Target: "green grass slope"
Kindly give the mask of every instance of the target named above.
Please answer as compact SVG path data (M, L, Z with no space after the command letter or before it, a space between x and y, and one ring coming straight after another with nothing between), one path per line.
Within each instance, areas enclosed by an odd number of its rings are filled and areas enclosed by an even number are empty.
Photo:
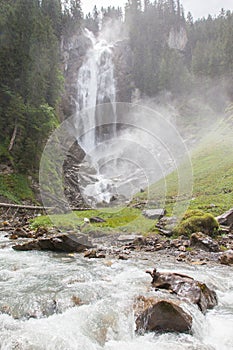
M0 174L0 196L9 200L16 203L22 203L22 202L27 200L31 202L35 202L35 197L33 192L31 188L30 187L29 181L27 176L22 174L12 173L14 174Z
M107 232L129 232L146 233L155 231L155 222L145 218L140 210L133 207L135 203L142 203L142 208L149 202L153 202L155 206L165 207L168 215L173 215L174 208L177 202L188 204L185 209L194 210L199 209L205 212L210 213L216 216L233 207L233 139L232 134L233 124L233 120L229 119L225 119L215 125L206 137L202 139L198 146L191 154L191 160L193 176L191 185L192 189L191 197L187 200L185 193L179 193L178 187L178 181L179 173L184 172L182 178L185 182L187 169L185 164L165 178L149 187L148 191L137 194L132 202L131 207L123 208L94 210L81 212L76 212L77 217L66 215L55 215L51 217L45 216L39 217L32 221L32 226L35 228L39 226L56 226L64 228L74 228L81 227L84 232L92 230L97 230ZM106 223L84 225L84 218L89 218L93 216L98 216L106 220ZM190 179L187 172L187 183Z
M192 187L193 185L192 194L189 204L189 209L199 209L211 213L216 216L233 207L233 122L233 118L228 118L228 120L223 120L215 125L211 132L203 139L195 150L191 154L191 159L193 176ZM172 214L175 203L184 199L178 195L178 175L179 171L175 171L165 179L166 185L165 192L165 204L168 214ZM150 187L148 192L137 194L134 201L153 200L161 204L161 198L164 198L164 179ZM185 164L182 171L186 171Z

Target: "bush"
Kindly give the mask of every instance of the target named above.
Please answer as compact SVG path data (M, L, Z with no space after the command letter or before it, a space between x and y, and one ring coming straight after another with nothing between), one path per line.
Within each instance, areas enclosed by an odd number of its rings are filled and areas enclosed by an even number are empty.
M180 223L176 226L174 230L174 234L178 236L182 235L186 235L190 236L193 233L197 232L201 232L210 236L211 236L215 235L218 231L219 225L217 221L214 217L213 215L197 210L193 210L195 211L188 211L184 216L184 217Z

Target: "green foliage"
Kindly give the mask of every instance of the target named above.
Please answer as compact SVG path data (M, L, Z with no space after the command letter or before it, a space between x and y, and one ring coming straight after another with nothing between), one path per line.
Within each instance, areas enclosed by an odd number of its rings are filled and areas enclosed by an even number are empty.
M25 175L17 174L5 174L7 175L0 174L0 196L2 196L14 202L19 203L24 200L29 200L33 201L35 200L34 195L30 187L30 185L28 179Z
M193 72L198 75L203 75L213 77L218 77L232 72L232 58L233 48L232 44L233 26L233 14L229 11L226 12L222 11L218 17L214 19L210 16L206 19L202 19L194 23L194 24L190 33L190 38L192 49L192 64Z
M0 163L10 163L12 162L12 158L9 152L5 146L6 145L0 144Z
M52 215L51 217L45 216L38 217L34 219L31 224L32 228L42 227L50 227L54 225L54 223L61 228L75 228L79 227L82 230L88 233L90 231L101 231L106 233L115 232L126 232L133 233L131 232L144 233L151 232L154 226L154 221L151 220L144 217L139 209L127 208L112 208L110 209L92 210L76 212L77 219L73 216L69 214L65 215ZM106 221L102 223L84 224L84 218L90 218L96 216L100 217Z
M131 45L134 55L134 65L133 70L136 87L149 96L155 96L159 91L168 90L178 94L186 89L190 79L188 71L184 63L184 52L169 47L168 40L171 31L179 32L180 28L185 28L186 25L179 1L176 3L173 1L154 2L146 1L143 11L140 1L129 1L126 7L126 22L129 27Z
M134 61L133 74L136 87L139 88L142 93L153 96L164 90L170 91L174 94L184 94L190 91L192 87L196 87L200 77L213 78L225 77L229 74L232 75L233 63L233 13L230 11L222 11L218 17L214 18L210 16L207 19L203 18L194 22L192 15L189 11L186 20L184 16L184 12L179 0L152 1L146 0L142 10L141 1L129 0L126 6L125 18L126 24L129 29L130 39L131 46L134 54ZM188 38L186 45L179 47L179 41L184 43L185 39L185 32ZM210 80L207 87L212 87Z
M182 220L184 221L190 218L195 216L196 217L200 216L201 217L205 214L204 212L198 209L194 210L187 210Z
M79 0L68 0L64 3L60 0L0 0L1 11L0 16L0 131L2 152L0 156L2 161L11 161L16 171L24 173L31 172L35 173L38 169L41 153L45 143L50 133L58 124L56 112L64 82L60 67L60 47L61 35L72 29L77 29L81 22L82 14Z
M219 227L219 225L217 221L214 217L213 215L199 211L189 211L182 220L179 224L179 225L175 227L173 231L176 236L185 235L186 235L190 236L192 233L201 232L208 235L213 236L217 231Z

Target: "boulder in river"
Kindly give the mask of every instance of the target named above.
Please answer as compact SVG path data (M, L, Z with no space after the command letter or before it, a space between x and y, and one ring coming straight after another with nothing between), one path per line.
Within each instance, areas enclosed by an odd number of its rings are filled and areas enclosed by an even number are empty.
M193 247L199 248L206 251L213 252L217 252L219 251L219 247L217 242L215 240L208 236L200 232L196 233L193 233L190 238L190 246Z
M164 272L161 273L154 269L153 272L147 271L153 278L152 282L152 286L158 289L163 289L175 294L182 299L187 300L192 303L198 305L199 309L204 313L209 309L210 309L217 305L217 299L216 292L208 288L205 284L195 280L193 278L186 275L176 273Z
M220 263L226 265L233 265L233 250L229 250L227 251L226 251L220 255L219 260L220 258Z
M192 325L192 317L179 306L176 302L169 300L157 300L154 298L149 298L139 297L141 298L137 301L141 304L143 304L143 308L140 312L136 320L136 331L140 333L144 333L146 331L169 332L190 333Z
M36 250L47 250L65 252L82 252L88 248L92 247L92 244L85 235L79 234L58 234L60 235L32 240L28 241L22 244L18 244L12 247L15 250L21 251Z

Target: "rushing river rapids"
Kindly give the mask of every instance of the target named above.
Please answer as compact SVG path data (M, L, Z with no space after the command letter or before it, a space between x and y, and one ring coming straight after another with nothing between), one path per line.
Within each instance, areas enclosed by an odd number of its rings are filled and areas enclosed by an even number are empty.
M195 266L178 264L166 256L146 254L124 261L119 260L93 259L89 260L78 254L63 254L35 252L16 252L8 247L1 250L0 261L1 266L0 277L1 285L0 310L0 349L8 350L17 349L27 350L58 349L110 350L171 349L229 350L233 348L232 330L233 326L233 269L225 266ZM160 335L152 333L141 336L135 335L135 320L133 310L133 304L137 295L152 295L156 293L151 289L149 276L144 271L155 266L162 270L175 271L185 273L206 283L218 293L219 305L204 316L195 306L182 305L193 315L193 335L175 334L169 333Z

